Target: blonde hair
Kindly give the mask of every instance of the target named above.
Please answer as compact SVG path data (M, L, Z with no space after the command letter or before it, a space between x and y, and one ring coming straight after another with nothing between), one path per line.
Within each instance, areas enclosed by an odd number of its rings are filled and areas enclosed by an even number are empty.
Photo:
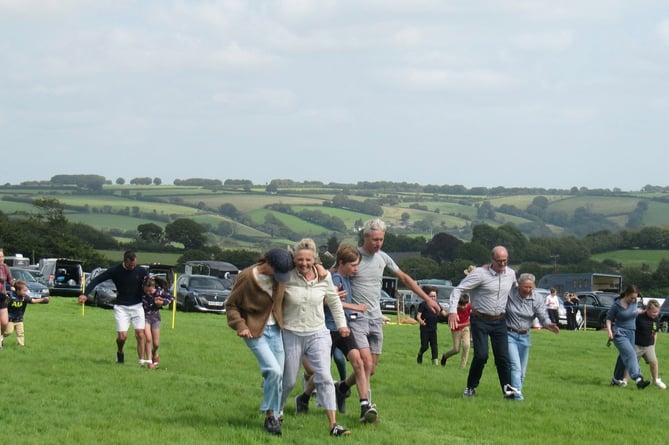
M297 252L301 250L309 250L313 253L315 262L319 262L319 257L317 248L315 243L313 239L309 238L304 238L298 242L294 247L294 251Z
M655 299L650 299L647 304L646 307L647 309L652 308L660 308L660 306L659 302Z

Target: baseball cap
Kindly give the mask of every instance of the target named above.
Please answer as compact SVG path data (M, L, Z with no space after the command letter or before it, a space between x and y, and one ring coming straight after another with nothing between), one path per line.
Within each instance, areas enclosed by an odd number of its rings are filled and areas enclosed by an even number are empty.
M283 249L276 248L269 251L266 257L267 263L272 267L275 279L279 282L287 282L290 278L290 272L294 267L292 255L290 253Z

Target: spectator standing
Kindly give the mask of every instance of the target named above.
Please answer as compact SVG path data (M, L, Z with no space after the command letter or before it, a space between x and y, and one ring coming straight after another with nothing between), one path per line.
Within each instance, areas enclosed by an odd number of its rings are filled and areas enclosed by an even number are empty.
M526 373L531 343L530 334L534 319L538 319L541 325L559 335L559 326L548 318L544 301L540 295L535 292L535 275L527 273L519 275L518 286L511 289L506 308L506 322L508 333L508 342L511 378L511 385L519 391L512 397L517 400L523 400L522 389Z
M351 332L360 351L364 363L368 389L370 377L375 373L382 352L383 340L383 315L380 308L380 299L384 270L388 269L394 274L411 290L422 298L434 312L438 313L441 309L437 302L429 298L416 282L407 274L400 269L392 258L382 250L387 225L380 219L373 219L365 223L362 230L362 245L359 249L361 256L361 261L357 273L351 277L352 302L356 304L363 304L368 308L365 312L354 320L348 320ZM363 411L360 421L368 423L373 423L377 421L376 406L371 404L371 400L363 401ZM374 406L374 412L366 412Z
M143 288L143 282L149 274L148 269L144 267L137 267L137 257L134 251L125 251L122 262L105 270L89 282L85 289L84 293L79 296L78 300L79 304L85 304L90 293L98 284L111 279L117 289L117 298L113 308L117 334L116 342L117 346L116 362L120 364L124 363L124 354L123 349L127 339L130 323L133 326L137 343L137 355L141 366L145 349L145 322L144 309L142 304Z
M552 323L558 326L559 322L559 298L557 294L557 290L554 288L550 288L550 295L546 296L545 303L546 309L551 322Z
M446 365L447 359L457 354L462 350L460 364L460 368L464 369L467 363L471 344L470 325L471 305L468 294L462 294L458 303L457 312L458 320L457 327L451 330L453 345L452 349L443 354L440 362L442 367Z
M610 385L625 386L624 375L626 371L635 382L638 389L646 388L651 382L644 380L639 365L635 349L635 340L636 320L638 312L637 299L639 292L636 286L629 284L626 288L614 302L607 314L606 321L606 327L609 341L611 339L619 352L614 370L614 374Z
M569 293L565 293L564 301L564 305L566 314L567 324L567 330L576 330L578 327L577 318L579 299L575 294Z
M2 334L8 326L8 307L9 297L7 291L7 287L12 286L13 280L10 269L4 261L4 250L0 247L0 351L3 346L3 336Z
M283 320L282 306L286 282L290 277L290 272L293 268L293 260L291 254L282 249L272 249L264 254L256 264L242 270L238 275L225 305L228 325L242 338L257 360L263 379L263 400L259 409L265 414L264 427L267 432L274 435L281 435L281 419L278 417L281 409L284 365L285 360L282 336Z
M418 307L417 320L419 324L420 338L420 346L417 357L417 363L422 365L423 359L423 355L429 347L431 353L432 363L438 366L438 336L437 332L438 320L439 315L447 316L446 312L441 310L439 314L435 313L428 307L426 302L421 302ZM432 300L437 301L438 292L437 287L427 285L421 288Z
M505 397L510 398L520 392L510 384L510 369L508 348L507 329L505 318L505 313L509 292L516 282L515 272L507 266L508 262L508 252L504 246L497 246L492 249L490 264L476 268L465 277L454 289L451 294L449 309L449 325L452 330L458 327L457 305L463 293L468 293L472 304L471 321L471 332L473 340L474 355L467 378L467 385L463 394L466 398L475 396L486 363L488 359L488 339L491 343L500 386Z
M29 295L29 290L26 282L17 279L14 283L15 292L9 296L8 313L8 323L4 331L2 332L4 336L8 336L15 332L17 337L17 345L21 347L25 346L24 321L24 315L28 304L48 303L50 297L32 298Z

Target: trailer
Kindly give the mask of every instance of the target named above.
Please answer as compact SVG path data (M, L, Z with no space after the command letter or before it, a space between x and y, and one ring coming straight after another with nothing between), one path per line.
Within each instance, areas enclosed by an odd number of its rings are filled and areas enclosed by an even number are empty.
M557 290L558 294L562 294L566 292L573 293L598 291L618 293L622 292L622 276L617 274L591 273L563 273L559 274L549 274L542 277L539 281L537 287L549 289L554 288Z

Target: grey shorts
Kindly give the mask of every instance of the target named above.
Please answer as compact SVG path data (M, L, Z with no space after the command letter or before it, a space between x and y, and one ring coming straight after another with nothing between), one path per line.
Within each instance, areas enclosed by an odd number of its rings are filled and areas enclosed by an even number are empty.
M357 319L348 321L349 328L359 349L369 348L371 353L377 355L381 355L383 343L383 319L370 319L363 317L358 317Z
M659 362L658 361L655 351L655 345L646 346L642 346L634 345L637 357L638 358L644 357L646 364Z

